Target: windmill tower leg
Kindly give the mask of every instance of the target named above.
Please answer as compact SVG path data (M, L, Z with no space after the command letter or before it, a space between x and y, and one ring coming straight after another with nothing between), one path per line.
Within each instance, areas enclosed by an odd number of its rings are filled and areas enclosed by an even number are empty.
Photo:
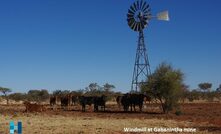
M138 92L141 85L145 83L145 82L148 78L149 74L151 74L149 62L148 57L146 51L146 47L145 47L143 31L141 31L143 30L139 31L139 35L138 44L136 52L136 57L134 67L133 76L132 80L131 91L135 91Z

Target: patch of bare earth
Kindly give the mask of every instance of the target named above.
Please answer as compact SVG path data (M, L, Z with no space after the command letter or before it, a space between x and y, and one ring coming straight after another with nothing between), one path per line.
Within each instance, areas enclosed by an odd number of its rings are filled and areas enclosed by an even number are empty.
M198 133L221 133L221 103L196 103L191 104L182 104L182 108L183 114L177 117L174 113L167 115L160 113L159 105L147 105L147 106L142 113L138 112L130 112L126 113L121 111L115 104L108 104L106 112L99 112L95 113L88 107L86 112L81 112L79 107L73 107L69 110L58 109L54 111L48 107L48 109L46 112L38 113L24 113L24 106L20 105L14 105L8 106L4 105L0 105L0 134L8 134L9 130L9 121L16 121L21 120L23 124L23 134L70 134L105 133L124 133L124 128L141 128L145 127L150 128L158 127L169 128L196 128Z

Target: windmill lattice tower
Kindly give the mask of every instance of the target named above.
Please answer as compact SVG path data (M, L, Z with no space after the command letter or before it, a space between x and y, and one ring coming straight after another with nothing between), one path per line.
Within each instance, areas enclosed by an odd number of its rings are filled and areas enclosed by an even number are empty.
M134 66L132 81L131 86L131 91L135 91L138 92L141 86L147 81L148 77L151 73L149 61L147 51L145 45L144 36L143 31L145 27L147 27L148 24L151 19L155 17L153 16L152 16L150 11L151 11L149 4L148 5L146 1L140 0L141 1L138 0L132 4L128 10L127 16L127 20L129 27L133 30L137 32L139 32L138 42L137 46L136 55ZM156 18L159 20L164 20L168 21L169 20L168 11L164 11L157 14Z

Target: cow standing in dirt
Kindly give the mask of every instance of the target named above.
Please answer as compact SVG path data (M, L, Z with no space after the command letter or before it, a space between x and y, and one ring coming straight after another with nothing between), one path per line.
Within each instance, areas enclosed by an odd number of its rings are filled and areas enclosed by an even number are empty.
M144 94L132 94L126 93L128 94L124 94L121 98L121 103L123 106L124 111L128 111L129 107L131 108L130 111L134 111L132 110L136 111L136 106L138 106L140 110L141 111L142 111L143 103L145 96Z
M128 94L123 94L125 95L121 96L121 100L120 100L123 107L124 111L128 111L129 107L131 103L130 102L130 94L126 93Z
M133 111L133 108L135 112L136 110L136 106L138 106L140 110L141 113L143 106L143 104L145 96L144 94L131 94L130 97L131 107L131 111Z
M68 111L70 108L71 103L72 99L71 95L67 94L69 95L64 95L60 97L61 102L61 106L64 110L66 107Z
M79 99L80 104L82 107L82 111L85 112L86 110L86 105L87 105L91 106L94 102L94 97L90 96L80 96Z
M102 106L100 107L104 110L102 111L105 111L106 97L107 96L103 95L99 97L98 96L94 97L94 111L99 111L99 106Z
M72 105L76 105L79 101L79 96L74 95L71 97L72 101Z

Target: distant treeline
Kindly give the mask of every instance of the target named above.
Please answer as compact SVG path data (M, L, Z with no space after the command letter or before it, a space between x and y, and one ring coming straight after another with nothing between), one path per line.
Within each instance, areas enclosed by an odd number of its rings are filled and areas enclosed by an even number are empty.
M2 96L2 98L13 100L18 102L19 101L26 101L43 102L47 101L51 95L66 95L71 93L72 94L80 96L80 95L93 96L104 95L108 96L108 100L115 99L116 96L122 95L122 93L120 92L115 92L112 90L116 87L115 86L107 83L102 87L100 86L96 83L90 83L89 86L84 89L76 90L56 90L51 93L47 92L49 91L45 89L35 90L30 90L26 93L14 93L8 94L4 92ZM203 100L211 102L217 100L221 100L221 85L215 90L211 90L211 86L212 86L210 83L200 83L199 85L199 89L191 90L190 90L186 87L187 88L183 88L183 92L180 98L181 103L182 101L187 101L191 102L199 100ZM210 86L206 86L206 85L210 85Z
M105 95L109 97L107 99L109 100L113 98L118 95L123 94L120 92L116 92L112 90L116 87L114 85L107 83L102 86L100 86L96 83L90 83L89 86L84 89L76 90L56 90L51 93L46 89L34 90L30 90L26 93L18 93L20 92L15 93L11 93L12 90L7 88L4 88L4 89L8 89L7 91L5 90L2 92L3 90L2 91L0 87L0 92L1 92L3 93L2 97L3 98L4 98L7 100L13 100L18 102L19 101L28 101L43 102L48 100L51 95L68 95L66 94L81 95L92 96Z

